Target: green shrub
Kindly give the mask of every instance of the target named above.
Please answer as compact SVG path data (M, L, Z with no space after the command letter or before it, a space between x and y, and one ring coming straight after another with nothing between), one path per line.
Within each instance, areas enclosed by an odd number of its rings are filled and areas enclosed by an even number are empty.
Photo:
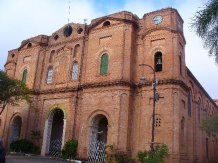
M147 154L147 151L142 152L141 150L139 153L138 151L137 157L139 162L142 163L143 163L143 161Z
M26 139L22 139L14 141L10 144L10 151L19 152L25 153L38 154L39 152L39 147L34 145L32 142Z
M155 148L154 151L148 150L150 151L139 152L137 156L138 157L138 161L141 163L164 163L164 159L168 154L168 149L167 145L164 144L160 146L158 144Z
M76 157L77 151L78 141L76 140L70 140L66 142L63 148L62 153L62 157L65 159L71 159Z
M127 154L126 154L122 152L116 152L115 155L115 163L134 163L134 160L128 157Z

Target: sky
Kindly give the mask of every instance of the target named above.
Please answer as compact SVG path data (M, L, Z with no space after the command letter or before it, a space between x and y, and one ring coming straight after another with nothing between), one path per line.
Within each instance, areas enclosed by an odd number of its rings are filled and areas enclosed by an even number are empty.
M69 0L0 0L0 69L4 69L4 65L6 61L8 51L19 47L22 41L31 37L36 36L41 34L50 35L67 23L69 16L70 22L79 23L83 23L86 18L88 23L93 19L120 11L126 10L138 15L140 19L146 13L163 8L172 7L177 9L184 21L184 33L186 40L186 46L185 50L186 54L186 65L192 72L208 93L213 99L218 99L218 65L215 64L214 58L208 56L208 50L203 48L203 43L201 39L197 37L190 25L191 23L191 19L196 11L202 8L202 7L206 0ZM69 3L70 5L70 17L69 14Z

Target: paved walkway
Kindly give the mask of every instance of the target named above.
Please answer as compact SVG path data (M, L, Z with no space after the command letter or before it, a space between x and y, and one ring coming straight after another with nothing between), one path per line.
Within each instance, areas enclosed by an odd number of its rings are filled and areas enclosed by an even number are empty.
M6 159L6 163L73 163L71 162L66 161L59 159L51 158L47 157L35 156L7 156Z

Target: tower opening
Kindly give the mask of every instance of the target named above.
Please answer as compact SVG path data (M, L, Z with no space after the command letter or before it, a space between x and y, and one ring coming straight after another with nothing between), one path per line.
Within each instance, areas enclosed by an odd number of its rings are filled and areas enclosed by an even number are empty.
M160 52L156 52L155 55L155 61L154 64L155 62L154 68L155 66L155 71L157 72L161 72L162 70L162 53Z

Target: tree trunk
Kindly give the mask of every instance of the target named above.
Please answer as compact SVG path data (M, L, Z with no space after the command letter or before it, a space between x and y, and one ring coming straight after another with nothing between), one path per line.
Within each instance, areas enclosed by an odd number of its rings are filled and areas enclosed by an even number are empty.
M5 109L7 104L6 102L2 105L0 113L0 116Z

